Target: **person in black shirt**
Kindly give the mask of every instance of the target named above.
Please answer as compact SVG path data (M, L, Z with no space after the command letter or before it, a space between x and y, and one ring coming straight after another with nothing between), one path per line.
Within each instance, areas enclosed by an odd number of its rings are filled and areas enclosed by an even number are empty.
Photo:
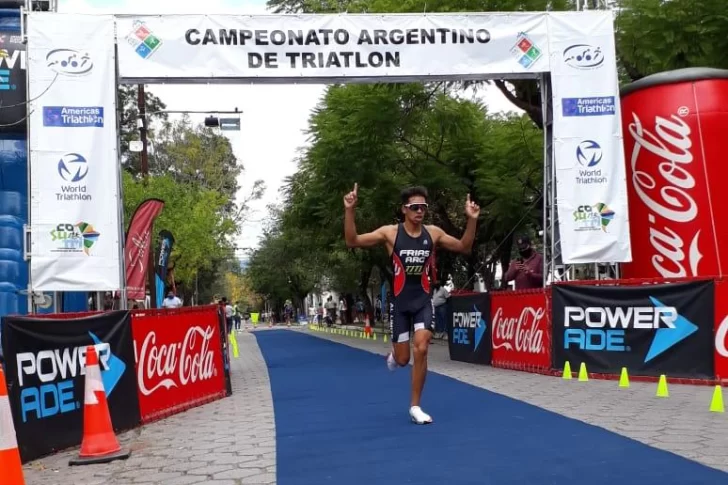
M414 360L410 408L409 412L411 420L417 424L429 424L433 419L420 408L421 396L427 374L427 356L433 330L433 313L430 272L434 264L435 247L466 254L470 253L475 235L476 223L480 210L479 206L470 200L470 194L466 197L465 208L467 223L465 232L459 241L436 226L422 224L427 210L427 190L423 187L414 187L403 190L401 194L403 223L381 227L373 232L358 235L355 223L355 208L358 198L358 184L354 184L353 190L344 196L345 216L345 237L347 246L364 248L384 244L392 258L394 279L390 307L390 328L393 350L387 357L387 366L392 371L398 366L407 366L410 360L410 332L414 333Z

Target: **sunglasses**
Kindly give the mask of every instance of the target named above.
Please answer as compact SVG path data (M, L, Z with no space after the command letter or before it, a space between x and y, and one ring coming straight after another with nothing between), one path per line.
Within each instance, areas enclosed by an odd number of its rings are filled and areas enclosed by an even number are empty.
M414 212L420 212L420 211L424 212L428 209L428 204L426 203L409 203L411 204L406 204L403 206Z

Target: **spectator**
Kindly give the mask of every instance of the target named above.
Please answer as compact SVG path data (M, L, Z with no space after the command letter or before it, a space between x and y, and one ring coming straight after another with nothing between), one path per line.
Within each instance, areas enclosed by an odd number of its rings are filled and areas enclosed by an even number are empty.
M226 297L221 298L221 303L224 309L227 328L228 333L231 333L233 328L233 309L232 305L228 302Z
M447 300L451 297L448 291L445 287L442 282L437 282L434 287L435 289L432 298L433 305L435 310L435 338L443 338L446 331L447 309Z
M344 296L342 296L339 301L339 312L341 325L345 325L346 323L346 319L347 305L346 300Z
M356 317L357 321L361 323L365 320L365 306L363 302L360 297L357 297L356 303L355 304L356 312L357 316Z
M331 320L332 325L336 323L336 314L337 304L333 301L333 297L329 296L325 304L326 314Z
M181 300L175 295L173 291L169 290L167 294L167 297L163 300L162 304L162 308L179 308L183 305Z
M323 322L323 312L324 314L323 304L320 302L319 302L317 310L317 322L318 324L322 324Z
M237 302L233 307L233 315L234 327L236 331L240 331L242 327L242 321L241 312L239 307L241 302Z
M505 282L515 281L516 290L541 288L543 285L543 256L532 248L529 237L524 235L517 238L516 243L519 254L519 258L511 262L504 278Z
M382 321L382 303L381 298L378 294L375 301L375 306L374 310L375 316L375 321Z

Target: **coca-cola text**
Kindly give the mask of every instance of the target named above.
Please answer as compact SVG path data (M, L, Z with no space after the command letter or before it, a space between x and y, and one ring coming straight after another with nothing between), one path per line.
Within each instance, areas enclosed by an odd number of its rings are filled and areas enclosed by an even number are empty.
M182 342L156 346L157 334L153 331L148 333L137 356L138 366L137 375L140 392L144 395L150 395L162 387L168 389L200 380L210 379L215 373L213 361L213 353L210 349L210 343L214 334L212 327L208 326L204 331L201 327L190 327L187 332ZM147 384L155 378L162 379L150 388Z
M654 268L663 278L674 278L698 275L698 268L702 255L700 251L700 228L686 236L691 241L686 249L683 237L675 229L697 218L699 210L691 191L697 184L691 172L691 165L694 159L692 152L691 127L677 115L673 113L668 119L656 115L654 133L645 128L637 114L632 112L633 122L627 127L635 143L631 155L632 183L635 191L641 202L648 208L649 240L654 252L651 256L651 262ZM687 109L679 109L679 114L686 115ZM648 154L640 157L643 148ZM660 180L655 179L659 173Z
M536 309L525 306L518 317L503 317L503 308L499 307L496 311L493 320L493 349L505 348L509 350L536 354L545 352L543 341L545 326L540 323L544 320L545 312L543 307Z

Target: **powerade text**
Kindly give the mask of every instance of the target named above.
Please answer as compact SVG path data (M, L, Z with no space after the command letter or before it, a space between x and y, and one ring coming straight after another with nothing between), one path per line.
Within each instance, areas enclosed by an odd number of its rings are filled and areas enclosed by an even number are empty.
M565 306L564 311L564 349L575 348L590 351L622 352L631 350L625 345L625 329L639 329L643 330L663 328L675 328L674 324L678 316L676 308L672 307L589 307ZM573 323L588 328L570 328Z
M472 312L457 312L453 313L453 343L461 345L471 345L472 343L469 332L476 327L481 318L481 313L474 311Z
M74 378L81 375L85 375L86 346L81 346L74 348L44 350L36 353L30 352L18 353L17 360L18 383L21 389L20 399L22 420L26 422L31 418L42 419L73 411L80 408L81 400L76 398L74 391ZM108 361L111 355L109 343L102 343L95 345L102 371L108 369ZM28 376L34 376L42 383L38 386L25 386Z

